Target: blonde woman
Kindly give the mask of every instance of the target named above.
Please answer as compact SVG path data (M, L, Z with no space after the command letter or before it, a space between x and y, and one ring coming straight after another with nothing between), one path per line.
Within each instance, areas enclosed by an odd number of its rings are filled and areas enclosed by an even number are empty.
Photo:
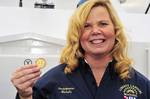
M86 99L150 99L150 81L141 74L135 70L131 67L132 63L127 54L127 42L123 28L123 27L118 17L109 0L87 0L81 5L77 8L75 12L72 16L70 21L67 38L67 43L61 54L60 62L61 64L48 71L46 74L39 79L40 73L40 69L33 65L28 66L24 66L18 69L13 73L11 81L18 91L16 99L79 99L77 98ZM36 83L35 82L38 79Z

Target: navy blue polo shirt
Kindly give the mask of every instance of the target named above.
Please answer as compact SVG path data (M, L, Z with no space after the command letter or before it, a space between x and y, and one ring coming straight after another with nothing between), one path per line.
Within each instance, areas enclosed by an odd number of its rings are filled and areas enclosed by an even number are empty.
M93 99L115 99L112 97L118 97L118 99L121 99L120 97L124 97L122 99L150 99L150 81L141 74L132 68L131 67L130 74L131 78L127 80L121 80L114 67L116 62L115 60L109 63L103 76L99 86L97 86L96 81L93 74L91 69L90 67L84 59L83 58L80 62L80 69L81 75L82 75L84 80L87 87L90 91L93 97ZM147 89L145 85L145 84L147 84Z

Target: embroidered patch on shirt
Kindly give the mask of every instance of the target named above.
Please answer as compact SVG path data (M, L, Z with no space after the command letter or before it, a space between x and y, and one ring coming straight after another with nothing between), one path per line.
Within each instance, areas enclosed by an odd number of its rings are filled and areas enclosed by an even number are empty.
M124 94L124 99L137 99L138 95L142 94L142 92L137 86L130 84L124 84L126 85L122 85L119 90Z
M58 91L63 94L69 94L74 93L72 92L76 89L72 87L58 87Z

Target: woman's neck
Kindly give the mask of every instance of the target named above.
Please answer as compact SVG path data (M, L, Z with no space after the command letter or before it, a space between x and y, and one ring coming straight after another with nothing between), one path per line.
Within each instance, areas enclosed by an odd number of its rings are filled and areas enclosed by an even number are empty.
M101 57L89 55L85 55L85 59L87 62L91 67L92 68L98 69L105 68L106 68L108 63L112 60L112 57L109 55L108 55Z
M105 57L92 56L88 54L89 55L85 55L85 59L88 64L89 64L92 71L97 84L97 86L99 86L101 82L101 80L108 65L108 64L112 59L113 58L109 55L103 56Z

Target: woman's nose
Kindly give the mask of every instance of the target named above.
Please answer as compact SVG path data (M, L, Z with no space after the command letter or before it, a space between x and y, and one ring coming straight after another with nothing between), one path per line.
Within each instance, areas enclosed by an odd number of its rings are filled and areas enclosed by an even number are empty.
M92 29L92 33L94 34L101 33L101 31L99 27L97 26L93 26Z

